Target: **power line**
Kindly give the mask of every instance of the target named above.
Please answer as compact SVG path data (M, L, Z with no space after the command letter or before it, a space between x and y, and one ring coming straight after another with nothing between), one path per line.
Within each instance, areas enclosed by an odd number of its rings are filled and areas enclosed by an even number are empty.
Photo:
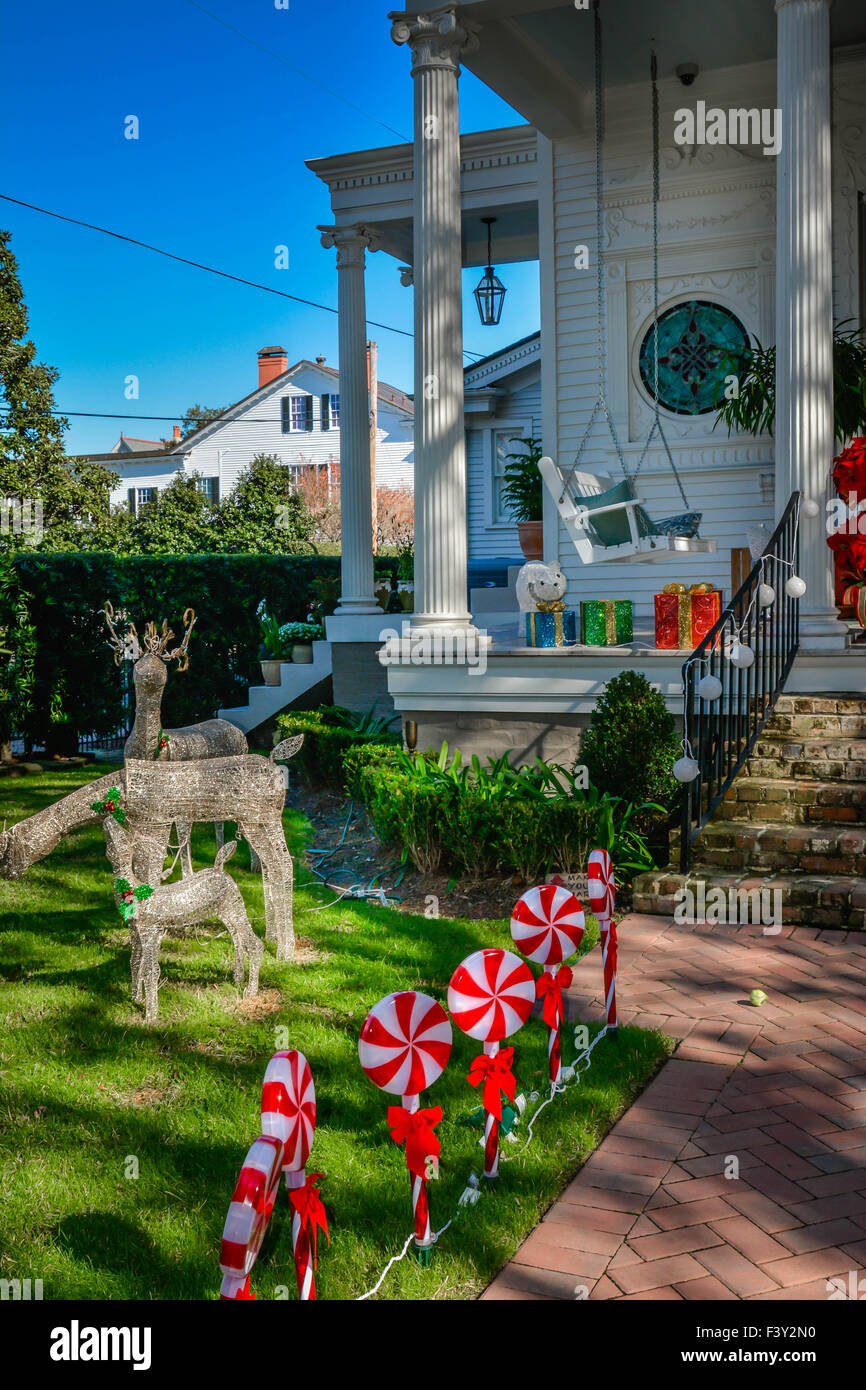
M34 205L0 192L0 199L53 218L109 236L194 268L200 269L226 279L279 296L300 304L337 315L339 311L335 307L322 304L218 269L167 251L124 234ZM414 340L414 333L377 321L366 319L367 326L378 328ZM483 355L463 348L463 355L483 360Z
M357 112L367 117L372 121L400 139L403 143L411 143L409 137L391 127L365 109L349 100L341 93L329 87L321 81L287 61L283 56L222 18L202 5L196 0L187 0L190 4L217 22L271 56L295 73Z

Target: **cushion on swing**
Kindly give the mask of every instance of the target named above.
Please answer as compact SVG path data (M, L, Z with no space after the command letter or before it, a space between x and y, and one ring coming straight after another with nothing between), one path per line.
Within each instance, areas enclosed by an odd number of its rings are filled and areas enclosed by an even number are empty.
M607 507L634 499L634 491L631 483L627 478L605 491L592 495L582 495L579 499L580 505L587 513L585 525L588 534L593 541L604 546L615 546L628 543L631 539L627 509L606 513L598 517L593 517L592 513L597 508Z

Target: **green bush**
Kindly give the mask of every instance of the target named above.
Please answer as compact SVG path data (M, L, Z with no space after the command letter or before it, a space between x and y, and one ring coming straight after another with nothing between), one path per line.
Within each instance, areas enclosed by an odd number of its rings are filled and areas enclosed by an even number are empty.
M600 791L606 791L636 805L645 802L657 803L668 816L678 803L681 790L672 773L672 766L682 752L672 716L667 710L662 695L652 689L644 675L635 671L624 671L609 681L591 716L591 722L582 739L580 757L588 772L590 782ZM645 827L660 820L661 812L643 812L637 822Z
M293 763L303 780L311 787L325 787L341 793L350 781L357 786L357 769L344 769L344 760L349 756L366 754L368 748L381 748L384 744L389 751L395 751L401 736L389 733L389 725L394 721L367 712L358 714L338 706L325 706L313 711L286 712L277 717L278 740L302 733L306 738ZM366 761L381 761L374 753Z
M376 764L393 764L399 751L399 744L366 743L353 745L343 754L342 765L345 788L349 795L357 798L360 794L359 780L361 772L368 766Z

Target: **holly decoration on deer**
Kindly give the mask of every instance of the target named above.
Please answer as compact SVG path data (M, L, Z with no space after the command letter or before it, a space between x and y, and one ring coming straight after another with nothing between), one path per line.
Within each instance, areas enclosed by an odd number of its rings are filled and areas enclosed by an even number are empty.
M134 888L127 880L120 878L114 881L114 891L118 899L118 904L122 919L126 922L135 916L137 904L152 895L154 889L145 883Z
M126 816L122 807L120 790L116 787L111 787L103 800L91 803L91 809L99 815L110 815L122 826L126 827Z

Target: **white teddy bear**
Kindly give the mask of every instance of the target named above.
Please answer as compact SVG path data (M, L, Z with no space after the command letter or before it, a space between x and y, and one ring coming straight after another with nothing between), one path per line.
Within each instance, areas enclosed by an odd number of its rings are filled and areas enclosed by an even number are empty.
M539 562L528 562L519 571L516 582L516 595L521 612L538 612L537 606L539 601L547 602L563 598L566 590L566 580L558 564L550 565Z

